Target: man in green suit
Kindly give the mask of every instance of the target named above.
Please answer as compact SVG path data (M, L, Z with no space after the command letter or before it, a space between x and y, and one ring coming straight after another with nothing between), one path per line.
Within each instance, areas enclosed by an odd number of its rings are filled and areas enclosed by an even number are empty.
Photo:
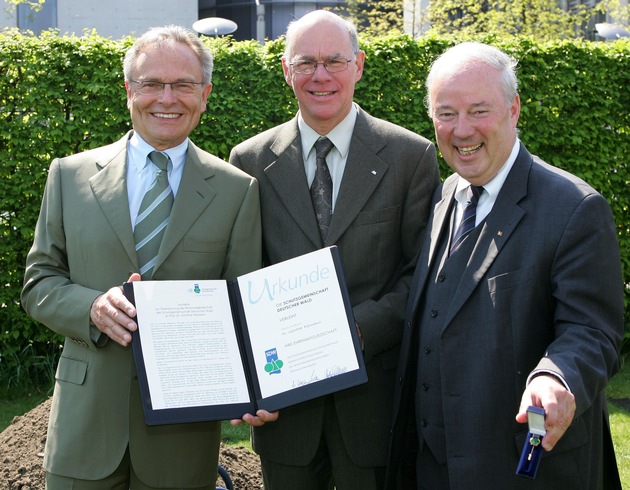
M135 308L124 298L120 286L125 280L139 280L141 270L133 234L144 195L160 172L147 155L156 149L168 156L167 176L175 200L152 268L142 274L142 279L163 280L202 279L231 279L261 266L261 236L258 188L256 180L195 146L187 137L197 125L211 91L212 55L192 32L174 25L150 30L133 44L124 59L125 85L133 130L111 145L52 161L33 244L27 259L25 281L21 299L27 313L66 338L58 367L44 460L48 488L215 488L221 426L216 422L148 427L144 421L131 345Z

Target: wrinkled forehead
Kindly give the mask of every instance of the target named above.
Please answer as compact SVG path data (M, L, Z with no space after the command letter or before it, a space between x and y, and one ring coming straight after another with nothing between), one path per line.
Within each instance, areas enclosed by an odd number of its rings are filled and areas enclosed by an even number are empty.
M500 72L492 66L482 63L471 63L467 64L459 64L455 66L448 66L432 74L428 88L432 97L443 91L449 91L455 88L459 91L477 91L481 89L494 91L500 89Z

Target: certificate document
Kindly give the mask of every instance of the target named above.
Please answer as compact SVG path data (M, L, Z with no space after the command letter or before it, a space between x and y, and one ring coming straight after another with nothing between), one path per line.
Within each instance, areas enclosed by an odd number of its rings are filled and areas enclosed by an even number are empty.
M132 345L142 394L146 422L150 425L237 418L261 408L272 411L366 382L367 378L356 327L336 247L328 247L242 276L232 281L215 280L141 281L125 284L125 294L136 304L138 329L133 335Z

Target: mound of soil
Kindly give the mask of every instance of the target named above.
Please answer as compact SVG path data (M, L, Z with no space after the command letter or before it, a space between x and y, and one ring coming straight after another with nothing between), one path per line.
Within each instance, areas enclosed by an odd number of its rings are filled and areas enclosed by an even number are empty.
M22 416L15 417L11 424L0 434L0 490L44 490L45 486L44 472L42 466L51 398ZM232 481L235 490L257 490L262 489L262 481L259 458L244 446L226 446L222 444L220 455L220 463L227 471ZM225 487L224 483L219 478L217 487Z

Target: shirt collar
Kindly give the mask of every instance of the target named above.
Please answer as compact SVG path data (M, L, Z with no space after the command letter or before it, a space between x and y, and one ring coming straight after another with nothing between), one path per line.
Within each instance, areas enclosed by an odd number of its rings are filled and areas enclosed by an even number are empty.
M305 162L314 144L320 137L325 136L332 141L336 149L341 155L342 159L346 159L348 153L357 116L357 107L352 103L352 108L342 121L326 135L320 135L307 124L302 117L301 113L298 113L298 125L300 132L302 144L303 158Z
M503 185L517 157L520 147L520 140L517 138L510 154L505 163L494 178L487 183L483 185L485 192L493 202L495 200ZM459 177L455 195L455 199L461 203L465 203L467 200L467 189L470 184L471 183L461 177Z
M130 160L138 172L142 171L148 163L148 154L156 150L144 140L138 133L134 131L129 141L129 150L133 156ZM187 137L181 144L163 151L165 153L170 157L174 169L178 168L184 164L186 154L188 147L189 140Z

